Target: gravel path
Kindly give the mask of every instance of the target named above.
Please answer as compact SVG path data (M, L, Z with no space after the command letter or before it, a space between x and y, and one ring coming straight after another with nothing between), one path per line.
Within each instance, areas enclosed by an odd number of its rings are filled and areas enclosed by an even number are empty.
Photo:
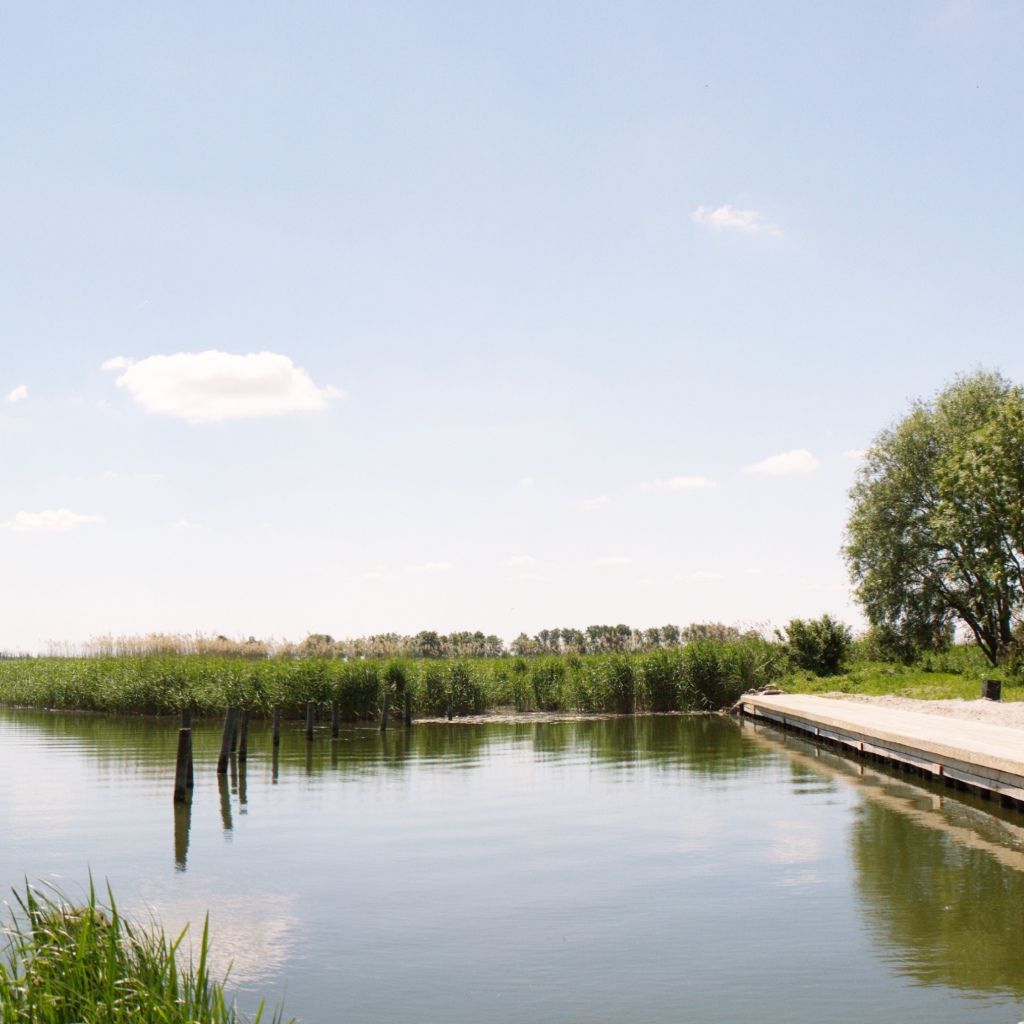
M998 702L981 699L969 701L960 699L938 700L923 700L894 696L873 696L837 693L820 694L829 698L881 706L966 720L985 722L996 725L1024 729L1024 702Z

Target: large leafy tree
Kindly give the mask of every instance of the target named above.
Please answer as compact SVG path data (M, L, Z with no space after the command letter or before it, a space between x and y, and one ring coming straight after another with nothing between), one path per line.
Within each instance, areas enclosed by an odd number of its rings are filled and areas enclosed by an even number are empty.
M907 416L875 438L851 491L852 509L844 551L858 597L873 625L919 642L941 635L957 622L967 627L992 664L997 664L1013 644L1013 630L1024 604L1024 390L996 373L980 372L959 378L929 402L916 403Z

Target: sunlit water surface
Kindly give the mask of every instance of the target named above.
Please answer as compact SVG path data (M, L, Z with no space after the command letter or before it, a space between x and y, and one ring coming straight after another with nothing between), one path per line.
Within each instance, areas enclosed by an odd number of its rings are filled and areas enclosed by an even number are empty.
M662 717L552 724L421 725L405 730L346 729L336 742L320 731L312 743L290 727L275 758L267 730L254 729L248 761L217 780L218 725L196 726L196 786L190 810L171 806L176 723L0 711L0 882L14 888L24 879L53 881L70 895L80 894L91 872L133 917L153 915L172 931L209 914L216 953L249 1011L259 993L307 1022L673 1022L787 1024L876 1020L1015 1024L1024 1014L1024 818L965 797L850 762L792 738L722 718Z

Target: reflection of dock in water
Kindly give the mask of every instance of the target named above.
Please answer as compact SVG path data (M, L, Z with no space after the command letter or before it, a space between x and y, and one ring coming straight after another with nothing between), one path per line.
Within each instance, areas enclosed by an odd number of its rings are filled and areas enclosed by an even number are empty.
M998 816L998 808L988 804L978 808L958 797L952 797L939 790L935 782L923 780L919 784L882 772L827 747L815 744L811 738L784 732L769 725L748 719L741 723L745 735L774 750L784 750L792 763L804 771L851 786L867 800L923 826L942 833L962 847L987 854L1004 866L1024 875L1024 825ZM1014 819L1019 819L1018 813L1010 812Z
M1007 806L1024 806L1024 730L846 700L799 695L744 695L737 706L744 716L770 722L870 758L883 760L936 778L948 785L975 790L985 795L999 797Z

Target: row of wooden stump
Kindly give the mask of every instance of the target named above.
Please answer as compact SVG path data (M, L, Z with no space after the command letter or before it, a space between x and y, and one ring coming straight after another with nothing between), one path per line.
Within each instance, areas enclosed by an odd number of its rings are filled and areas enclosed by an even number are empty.
M247 761L250 713L248 709L230 707L226 710L217 767L217 774L227 774L231 754L237 752L239 761ZM188 800L194 787L194 772L191 727L191 711L185 709L181 713L174 786L174 802L181 803ZM305 709L305 739L310 742L314 739L315 706L313 701L307 701ZM272 712L272 745L277 748L280 744L281 714L279 705L274 705ZM390 712L390 694L384 693L379 730L384 733L388 728ZM340 715L338 703L331 705L331 738L338 738L340 730ZM403 695L403 720L408 729L412 724L411 694L407 690ZM447 704L447 720L451 721L454 716L450 697Z

